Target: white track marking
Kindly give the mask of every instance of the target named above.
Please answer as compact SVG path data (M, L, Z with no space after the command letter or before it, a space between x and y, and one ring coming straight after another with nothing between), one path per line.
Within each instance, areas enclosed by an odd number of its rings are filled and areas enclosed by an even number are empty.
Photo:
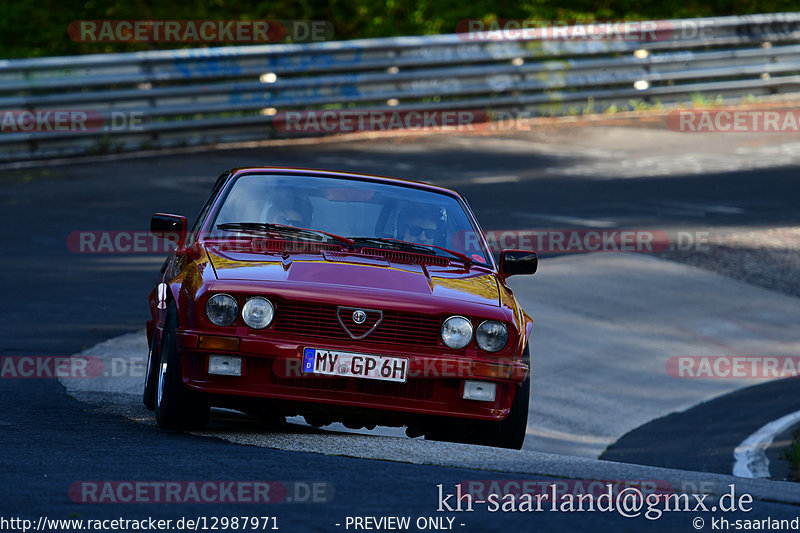
M766 455L766 450L772 443L775 437L800 422L800 411L796 411L765 425L742 442L734 451L734 461L733 476L752 478L770 478L769 461Z

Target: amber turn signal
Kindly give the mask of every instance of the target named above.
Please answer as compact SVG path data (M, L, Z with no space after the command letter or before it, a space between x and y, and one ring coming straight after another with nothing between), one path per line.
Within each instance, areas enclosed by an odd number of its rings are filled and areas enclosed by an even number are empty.
M208 350L239 351L240 337L201 335L199 338L199 348Z
M513 370L513 366L509 364L498 364L479 362L473 362L472 375L475 377L481 377L494 378L507 379L510 377Z

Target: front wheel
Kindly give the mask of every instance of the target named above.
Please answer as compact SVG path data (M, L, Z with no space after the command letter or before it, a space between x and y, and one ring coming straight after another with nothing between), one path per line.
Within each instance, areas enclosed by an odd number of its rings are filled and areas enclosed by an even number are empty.
M183 383L181 372L180 360L177 349L175 331L177 324L177 312L173 303L168 309L158 361L158 366L155 370L157 377L155 395L155 409L156 421L160 428L172 430L189 429L202 429L207 425L210 409L207 399L200 393L187 388Z
M516 393L508 416L503 421L492 421L453 419L443 423L437 424L437 428L425 433L426 439L474 444L512 449L521 449L526 435L530 398L531 382L530 355L527 345L523 353L522 361L528 364L529 370L525 380L521 384Z
M487 423L486 431L479 440L485 440L485 445L521 450L526 435L530 400L530 370L528 375L521 385L515 396L510 412L507 418L499 422L491 422Z

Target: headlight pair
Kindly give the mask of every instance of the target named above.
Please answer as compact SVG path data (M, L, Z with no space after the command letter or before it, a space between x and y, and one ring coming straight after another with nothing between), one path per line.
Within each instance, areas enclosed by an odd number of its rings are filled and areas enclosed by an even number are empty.
M473 327L470 320L462 316L453 316L444 321L441 331L442 341L449 347L455 349L462 349L470 343L473 335ZM508 340L508 334L507 327L501 322L490 320L486 320L478 326L475 336L478 347L487 352L496 352L503 348Z
M235 298L227 294L219 293L209 298L206 305L206 315L213 324L224 327L232 324L235 320L238 313L238 305ZM250 297L242 307L242 318L249 327L255 329L263 329L271 323L274 317L274 308L270 301L262 297Z

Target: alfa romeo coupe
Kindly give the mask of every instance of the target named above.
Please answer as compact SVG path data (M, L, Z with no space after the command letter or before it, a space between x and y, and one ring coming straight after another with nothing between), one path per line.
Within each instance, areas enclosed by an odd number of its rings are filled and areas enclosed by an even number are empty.
M522 309L505 281L510 275L535 273L539 259L531 250L505 250L495 259L467 202L456 192L422 183L368 175L290 168L239 168L222 174L190 229L184 216L156 213L150 222L153 234L175 241L176 249L163 264L157 284L149 295L151 318L147 323L149 348L143 398L164 430L205 427L212 405L235 409L274 421L301 414L309 424L319 427L338 421L349 427L405 426L408 436L520 449L526 433L530 392L530 346L533 321Z

